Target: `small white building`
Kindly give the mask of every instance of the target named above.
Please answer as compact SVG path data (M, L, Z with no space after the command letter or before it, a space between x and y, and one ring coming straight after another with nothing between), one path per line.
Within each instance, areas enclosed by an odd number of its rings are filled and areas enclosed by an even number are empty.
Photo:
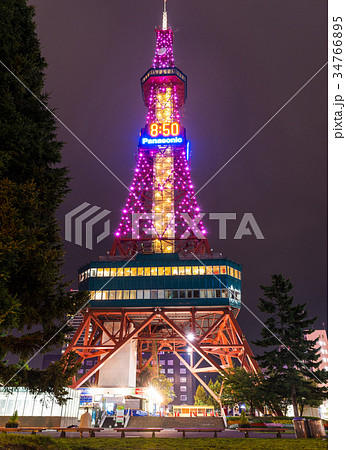
M35 426L50 427L68 426L73 424L77 424L80 400L80 391L68 388L68 399L65 404L61 406L49 395L34 395L30 393L24 388L12 389L12 394L4 390L0 390L0 426L4 426L12 414L17 411L19 418L20 426Z

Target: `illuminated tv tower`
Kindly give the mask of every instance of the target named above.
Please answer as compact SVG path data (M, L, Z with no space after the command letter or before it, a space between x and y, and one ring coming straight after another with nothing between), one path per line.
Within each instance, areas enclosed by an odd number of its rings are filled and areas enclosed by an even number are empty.
M186 99L187 77L174 65L172 29L167 25L167 9L165 0L162 27L156 30L156 48L152 66L141 79L143 99L148 110L145 125L140 134L135 174L110 254L87 264L79 270L79 290L91 292L91 300L83 312L83 319L66 351L75 350L80 356L80 361L96 357L98 362L71 385L76 389L95 375L97 385L102 387L135 386L137 376L153 361L158 352L167 352L175 355L216 400L217 398L199 374L203 372L218 372L233 365L235 361L248 371L258 371L257 364L236 319L241 307L241 265L227 258L211 254L195 196L190 174L190 152L185 129L181 122L180 111ZM190 357L191 352L200 356L196 364ZM143 361L143 353L153 355L147 361Z
M165 0L163 16L162 29L156 29L156 49L152 66L141 79L143 99L148 110L145 127L141 130L138 151L137 166L127 202L123 210L120 224L115 234L115 239L110 254L130 256L138 252L157 253L192 252L201 254L210 252L194 191L190 175L190 152L185 129L181 124L180 111L186 100L187 78L174 64L173 47L173 30L167 26L167 9Z

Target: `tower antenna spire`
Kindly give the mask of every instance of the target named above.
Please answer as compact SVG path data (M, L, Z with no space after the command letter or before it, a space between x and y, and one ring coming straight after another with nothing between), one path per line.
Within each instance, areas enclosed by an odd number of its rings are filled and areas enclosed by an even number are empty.
M163 15L162 26L162 30L167 30L168 26L167 17L167 0L163 0Z

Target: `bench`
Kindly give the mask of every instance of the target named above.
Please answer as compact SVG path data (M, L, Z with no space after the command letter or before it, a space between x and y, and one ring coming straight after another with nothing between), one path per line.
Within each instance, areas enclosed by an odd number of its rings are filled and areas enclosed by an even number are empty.
M253 427L251 428L238 428L238 431L243 432L244 432L245 436L243 437L248 438L249 436L249 432L266 432L268 433L275 432L277 438L281 438L281 433L290 432L292 432L292 430L281 428L270 427L266 427L260 428Z
M61 431L60 437L65 438L66 436L66 432L78 432L80 435L80 437L83 437L83 433L85 433L85 432L89 433L89 437L95 437L95 432L99 432L103 430L103 428L85 428L77 427L73 428L61 427L50 427L47 429L52 430L56 430L57 432Z
M185 433L188 432L213 432L214 434L214 438L217 438L217 433L220 432L224 431L224 429L222 428L175 428L176 431L181 432L183 433L182 437L185 438Z
M35 435L37 432L41 432L46 430L46 428L44 427L22 427L12 428L0 427L0 431L5 434L9 432L30 432Z
M151 432L152 434L152 438L154 438L156 432L159 432L163 430L163 428L114 428L117 432L121 432L121 438L125 438L125 433L132 432Z

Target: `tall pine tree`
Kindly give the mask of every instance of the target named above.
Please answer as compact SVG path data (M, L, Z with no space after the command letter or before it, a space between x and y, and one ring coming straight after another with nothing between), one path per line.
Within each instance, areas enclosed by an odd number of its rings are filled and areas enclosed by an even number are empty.
M45 350L49 350L63 342L67 329L58 332L69 314L74 314L86 299L85 294L70 294L60 274L64 255L55 213L68 191L67 169L60 166L62 143L57 140L55 118L18 81L9 71L13 72L46 106L49 97L44 91L44 73L46 63L40 52L40 45L35 31L34 8L27 5L26 0L2 0L0 4L0 120L0 343L0 382L5 385L21 366L21 361L30 357L54 336ZM59 400L63 400L69 380L76 370L74 356L70 355L61 362L52 365L46 370L33 370L26 366L11 381L7 386L24 386L36 393L45 392L54 393ZM5 359L9 352L18 356L19 364L9 364Z
M266 313L265 327L261 330L262 339L252 342L256 345L265 349L262 355L256 358L264 372L268 385L276 386L283 399L290 397L293 405L295 417L298 416L297 398L310 392L316 394L316 389L320 394L322 399L326 397L326 388L322 384L326 382L327 376L326 370L319 370L318 351L315 347L317 340L310 340L306 338L314 331L312 327L317 318L309 319L306 310L306 304L293 304L293 297L290 293L293 287L290 280L280 274L272 276L272 284L268 286L260 286L263 291L265 298L260 299L259 308L261 312Z

